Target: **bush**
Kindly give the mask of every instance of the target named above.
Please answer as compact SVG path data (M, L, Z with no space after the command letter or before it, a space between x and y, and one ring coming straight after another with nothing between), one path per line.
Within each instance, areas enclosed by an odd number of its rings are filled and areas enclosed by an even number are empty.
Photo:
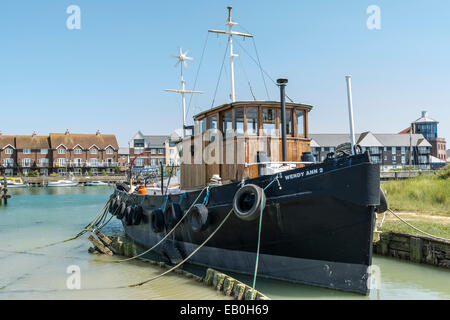
M438 178L445 180L450 178L450 164L447 165L439 170L437 174Z
M114 170L115 175L116 174L120 174L121 172L121 171L120 167L115 167Z
M103 169L101 173L104 177L105 176L107 175L106 170Z

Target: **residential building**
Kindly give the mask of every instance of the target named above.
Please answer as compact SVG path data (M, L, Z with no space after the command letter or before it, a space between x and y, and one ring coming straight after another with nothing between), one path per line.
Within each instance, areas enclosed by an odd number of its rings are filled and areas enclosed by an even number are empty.
M17 169L16 155L15 140L15 136L4 136L0 131L0 174L3 175L13 176Z
M37 136L35 132L30 136L19 135L15 136L4 136L0 134L0 174L12 175L27 174L31 171L37 171L42 175L47 175L53 173L57 173L61 175L74 174L99 173L104 170L108 173L113 173L116 166L118 166L118 147L115 135L103 135L98 130L96 134L72 134L67 130L64 134L56 133L52 133L48 136Z
M431 144L426 140L422 134L411 134L411 142L409 135L401 134L374 134L370 132L364 133L355 135L356 143L361 146L363 152L369 151L372 162L380 164L381 169L386 171L392 169L408 167L410 162L410 143L411 145L411 163L414 167L422 169L430 169ZM350 142L350 134L310 134L311 142L311 151L317 161L323 161L329 152L335 152L335 148L340 144Z
M124 147L120 147L118 153L118 159L119 167L121 171L125 171L129 168L130 160L130 152L129 148Z
M446 139L438 137L438 126L439 122L429 117L427 111L422 111L421 117L412 123L410 127L399 133L404 134L409 134L412 128L412 133L418 134L422 134L432 146L432 151L431 155L439 159L444 162L447 160L446 145Z
M129 141L129 151L130 159L132 159L137 155L141 153L146 152L134 161L134 167L139 168L145 168L159 166L161 163L166 166L166 143L169 137L165 135L143 135L141 131L138 131L133 138Z

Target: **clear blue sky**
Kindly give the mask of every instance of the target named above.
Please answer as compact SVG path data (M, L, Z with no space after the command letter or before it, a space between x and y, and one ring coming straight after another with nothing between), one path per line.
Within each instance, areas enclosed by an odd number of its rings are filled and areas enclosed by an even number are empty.
M129 138L139 129L146 134L167 134L180 126L181 116L180 97L162 90L179 87L179 72L171 55L176 54L179 46L190 50L189 55L194 57L185 73L188 88L192 88L208 29L225 27L226 6L233 5L233 18L246 29L237 27L236 31L248 31L254 35L263 67L273 78L284 77L289 79L287 94L297 102L312 104L314 108L310 115L310 131L315 133L328 132L348 132L345 74L353 75L353 84L356 130L380 133L398 132L419 117L421 109L428 110L430 117L440 120L439 135L448 139L450 135L450 0L411 1L405 0L287 1L245 0L138 1L134 0L43 0L39 1L3 0L0 4L0 130L5 134L30 134L35 130L42 135L67 129L79 133L100 131L116 134L120 145L126 146ZM205 94L193 98L188 116L210 107L226 45L226 37L210 35L196 89L204 90ZM260 73L249 57L236 45L241 60L236 60L237 98L243 100L251 99L245 73L249 77L257 99L267 99ZM81 7L81 30L68 30L66 26L67 8L71 3ZM381 30L368 30L366 8L373 4L381 8ZM228 68L227 64L220 82L215 105L227 102L229 91ZM278 89L267 79L271 99L279 99ZM236 40L254 56L253 43L249 41Z

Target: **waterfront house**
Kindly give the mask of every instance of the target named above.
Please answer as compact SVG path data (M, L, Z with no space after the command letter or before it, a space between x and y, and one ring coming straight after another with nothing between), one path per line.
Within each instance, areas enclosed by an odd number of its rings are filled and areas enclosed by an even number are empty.
M16 156L16 160L18 167L18 172L26 176L31 171L38 171L42 175L48 175L51 168L50 164L51 160L50 144L48 136L37 136L36 132L29 136L21 135L15 136Z
M135 160L134 167L139 168L146 168L158 166L162 163L164 166L166 163L166 143L169 137L165 135L145 135L139 130L130 141L129 144L129 149L130 159L132 159L137 155L145 151L146 153Z
M409 166L410 152L410 143L412 144L411 155L411 165L419 169L430 169L430 157L432 149L432 145L426 140L422 134L412 134L410 139L410 135L400 134L374 134L370 132L355 135L356 143L361 146L363 152L368 150L374 163L379 163L381 170L386 171L393 169L399 169ZM323 161L328 153L334 152L336 147L340 144L350 142L350 134L310 134L311 142L311 151L317 161Z
M53 162L53 170L59 174L64 175L68 173L72 173L78 175L89 173L96 174L100 173L104 170L107 173L114 173L114 168L118 166L118 152L119 148L115 135L102 134L98 130L96 134L71 134L67 129L64 134L58 133L51 133L50 138L51 150Z
M4 136L0 131L0 175L13 176L17 171L16 153L15 142L15 136Z
M130 160L130 152L129 148L123 147L119 147L118 156L118 161L119 167L121 171L125 171L129 168Z

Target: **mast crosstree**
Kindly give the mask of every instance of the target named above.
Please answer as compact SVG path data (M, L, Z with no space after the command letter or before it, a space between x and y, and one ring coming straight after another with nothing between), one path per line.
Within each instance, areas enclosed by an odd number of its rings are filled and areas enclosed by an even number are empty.
M233 36L239 36L251 38L253 37L253 35L237 32L235 32L231 29L239 23L232 20L231 13L232 7L230 6L226 8L228 8L228 19L227 21L228 31L216 30L207 30L212 33L223 34L228 35L229 39L229 45L230 65L231 87L231 91L230 98L232 102L236 101L235 87L234 76L234 58L239 56L233 52Z
M202 91L185 90L185 81L183 77L183 67L187 67L187 60L193 60L193 58L187 56L187 55L189 51L188 49L185 53L182 52L182 48L179 48L179 55L174 55L173 57L179 60L176 62L175 67L179 65L180 63L181 71L181 89L168 89L164 90L167 92L171 92L181 94L182 99L183 119L183 139L185 135L186 123L186 105L185 94L193 94L197 93L201 94L204 92Z

